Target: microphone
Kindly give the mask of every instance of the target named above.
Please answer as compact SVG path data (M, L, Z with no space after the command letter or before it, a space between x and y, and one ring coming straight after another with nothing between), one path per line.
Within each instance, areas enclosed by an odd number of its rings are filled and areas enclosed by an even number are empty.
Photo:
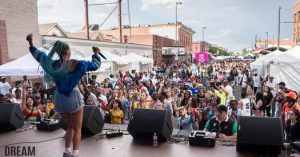
M98 52L98 53L103 59L107 60L107 58L101 53L99 48L95 47L92 47L92 48L94 52Z

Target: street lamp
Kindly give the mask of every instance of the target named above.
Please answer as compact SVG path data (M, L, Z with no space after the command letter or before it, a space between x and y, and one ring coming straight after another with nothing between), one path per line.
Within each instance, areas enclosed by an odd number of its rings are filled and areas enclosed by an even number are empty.
M203 38L202 37L203 41L204 43L204 32L206 28L207 27L202 27L202 36Z
M177 43L175 43L177 50L177 54L176 52L175 60L178 60L178 55L177 57L179 49L178 48L178 39L177 35L178 37L177 33L178 35L177 26L177 21L178 23L177 18L177 7L178 5L182 5L182 2L176 2L176 14L175 19L176 17L175 22L175 26L176 24L175 28L175 32L176 38L175 42Z

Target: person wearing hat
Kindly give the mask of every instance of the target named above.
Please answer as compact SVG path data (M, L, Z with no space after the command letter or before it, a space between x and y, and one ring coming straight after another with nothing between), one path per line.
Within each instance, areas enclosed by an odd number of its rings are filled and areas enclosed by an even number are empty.
M5 77L1 77L0 88L0 93L4 95L8 94L9 92L10 94L11 87L9 83L7 81L6 83L6 78Z
M289 118L289 112L292 110L298 110L300 113L300 108L299 104L296 103L297 99L297 94L294 92L290 92L283 95L285 96L287 101L284 105L282 109L282 111L281 116L284 123L286 126L286 123Z
M205 131L213 132L217 132L218 137L223 140L236 140L237 138L237 123L229 118L227 111L227 107L223 105L219 105L217 108L216 116L211 119L208 121L207 122L205 126Z

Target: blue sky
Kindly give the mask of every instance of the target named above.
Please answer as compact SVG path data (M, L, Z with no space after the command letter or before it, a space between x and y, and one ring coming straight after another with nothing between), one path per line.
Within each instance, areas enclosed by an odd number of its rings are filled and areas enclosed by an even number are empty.
M282 6L282 11L281 15L282 21L291 21L292 15L292 6L298 0L180 0L183 4L178 7L178 21L182 22L193 29L197 32L193 37L193 41L202 40L202 26L208 27L205 31L205 40L209 42L214 43L234 51L239 51L245 48L253 46L256 33L261 40L266 39L266 32L269 32L269 39L277 38L278 7ZM82 28L84 24L84 0L38 0L39 23L57 22L67 31L73 31ZM131 21L132 25L147 24L157 24L175 22L175 5L177 0L129 0L130 5ZM104 6L90 6L89 11L90 23L101 23L116 5L106 5ZM117 9L101 28L118 27ZM281 24L281 38L291 38L292 24ZM123 24L128 26L127 4L127 0L123 0L122 4L123 8ZM89 4L108 2L114 2L118 0L89 0Z

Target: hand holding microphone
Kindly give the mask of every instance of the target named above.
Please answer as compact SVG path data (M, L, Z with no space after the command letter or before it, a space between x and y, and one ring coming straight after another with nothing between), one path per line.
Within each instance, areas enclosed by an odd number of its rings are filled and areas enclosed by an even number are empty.
M92 47L94 54L99 54L103 59L107 60L105 56L101 53L99 48L97 47Z

